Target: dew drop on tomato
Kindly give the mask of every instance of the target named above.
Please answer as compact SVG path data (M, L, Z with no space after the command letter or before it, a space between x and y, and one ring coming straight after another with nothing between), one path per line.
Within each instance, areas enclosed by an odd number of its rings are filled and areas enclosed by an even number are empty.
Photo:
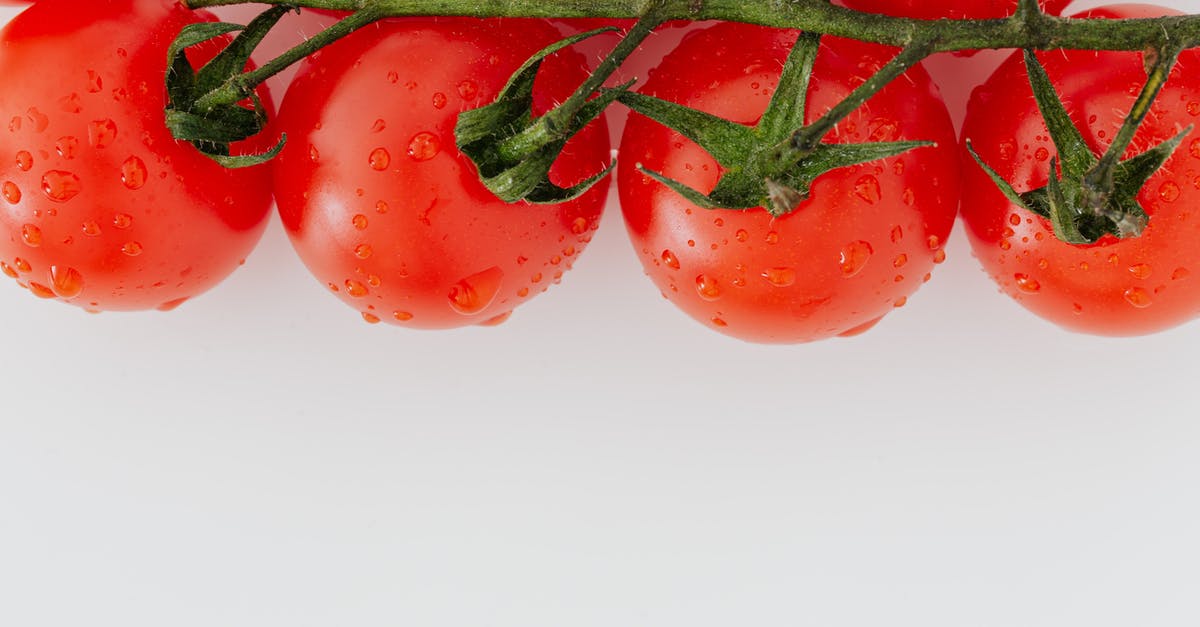
M19 187L14 183L10 181L6 181L2 187L2 193L5 200L11 204L15 204L21 201L22 195Z
M662 252L661 258L663 263L669 268L677 270L681 268L680 262L676 255L671 250L667 249Z
M389 167L391 159L390 153L384 148L380 147L373 150L370 154L368 160L370 166L373 170L380 171L384 171Z
M720 287L716 279L706 274L697 275L695 282L697 294L703 299L709 301L713 301L718 300L721 296L721 292Z
M435 134L428 132L420 132L413 136L410 141L407 151L408 156L416 161L426 161L435 157L440 151L440 142L438 138Z
M479 313L492 304L499 292L503 279L504 273L499 267L495 266L462 279L452 286L448 294L448 301L451 308L458 313L465 315L471 315Z
M1152 300L1149 292L1142 288L1138 287L1134 287L1126 290L1123 295L1124 299L1131 305L1137 308L1146 308L1152 305Z
M55 293L60 297L67 299L73 298L77 296L82 292L84 285L84 278L80 272L71 267L55 266L51 266L50 271L52 287Z
M29 171L33 165L33 157L31 153L25 150L21 150L16 153L15 162L18 167L21 171Z
M1022 292L1031 294L1039 292L1041 288L1040 283L1035 279L1024 273L1015 273L1014 278L1017 288Z
M761 276L770 284L777 287L788 287L796 283L797 273L793 268L787 267L773 267L762 272Z
M842 273L845 278L850 278L855 276L861 272L867 264L874 252L872 247L868 242L859 240L859 241L852 242L843 247L840 253L839 262Z
M110 145L115 139L117 135L117 125L110 119L92 121L88 127L88 137L89 145L95 148L104 148Z
M21 233L22 240L27 246L34 247L38 247L42 244L43 238L42 231L36 225L30 224L23 224Z
M49 170L42 176L42 192L51 200L57 202L67 202L73 198L82 191L82 183L78 176L70 172L58 170Z
M147 169L143 160L136 156L131 156L122 163L121 176L122 184L127 188L133 190L139 189L145 185L147 178Z
M1145 279L1151 276L1153 271L1151 266L1149 264L1139 263L1129 267L1129 272L1136 278L1141 279Z

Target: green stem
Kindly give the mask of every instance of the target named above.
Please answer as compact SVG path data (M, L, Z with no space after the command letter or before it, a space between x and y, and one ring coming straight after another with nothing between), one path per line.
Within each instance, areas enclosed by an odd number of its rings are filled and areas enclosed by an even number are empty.
M864 13L832 5L826 0L665 0L662 9L663 19L722 20L791 28L902 47L918 42L930 42L930 52L999 48L1123 50L1142 50L1147 41L1162 41L1164 37L1187 48L1200 44L1200 15L1172 16L1148 19L1085 20L1055 17L1024 10L1009 18L982 20L921 20ZM562 17L638 18L646 11L647 0L410 0L258 0L264 3L350 11L372 10L382 16L447 15L486 17ZM245 0L186 0L194 8L241 4Z
M385 16L372 2L367 2L365 7L337 22L254 70L234 76L218 87L196 101L195 109L199 111L207 111L222 105L227 105L239 102L250 96L255 87L292 65L315 53L324 47ZM295 4L282 2L273 4Z

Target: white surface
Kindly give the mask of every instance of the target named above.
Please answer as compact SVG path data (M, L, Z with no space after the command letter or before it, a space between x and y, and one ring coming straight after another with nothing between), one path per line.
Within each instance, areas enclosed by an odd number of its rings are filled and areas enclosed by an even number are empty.
M711 333L674 310L643 277L613 204L593 244L564 281L497 328L431 333L368 325L306 275L276 221L245 267L219 288L172 313L91 316L4 285L0 425L0 625L16 627L571 626L1167 626L1200 624L1200 420L1196 401L1200 323L1139 340L1115 340L1068 334L1031 316L996 291L955 233L947 262L909 305L860 338L789 347L748 346ZM953 59L932 64L942 78L963 72Z

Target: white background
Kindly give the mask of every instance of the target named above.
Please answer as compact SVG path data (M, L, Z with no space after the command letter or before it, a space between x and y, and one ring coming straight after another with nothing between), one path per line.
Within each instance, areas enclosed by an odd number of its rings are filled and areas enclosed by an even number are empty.
M996 291L957 232L932 282L873 331L854 339L784 347L751 346L714 334L677 312L642 274L613 203L594 242L563 282L497 327L426 333L364 323L305 273L276 220L245 266L219 288L171 313L92 315L0 285L0 625L7 627L597 626L1179 626L1200 624L1200 414L1197 405L1200 323L1136 340L1073 335L1035 318ZM974 60L938 59L931 64L955 109L997 54Z

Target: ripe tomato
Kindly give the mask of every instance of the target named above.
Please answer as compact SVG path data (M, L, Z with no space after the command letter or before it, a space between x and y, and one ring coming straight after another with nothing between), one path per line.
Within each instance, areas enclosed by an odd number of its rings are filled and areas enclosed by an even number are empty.
M858 10L895 16L925 19L972 19L1003 18L1013 14L1018 4L1016 0L843 0L847 7ZM1038 0L1042 10L1053 15L1058 15L1072 0Z
M852 142L922 139L937 142L937 147L918 148L893 158L835 170L816 178L810 197L791 213L775 219L763 207L741 211L700 209L636 169L637 163L704 192L714 188L720 168L713 158L685 137L633 113L621 141L618 176L621 204L629 232L646 271L665 297L703 324L732 336L756 342L800 342L862 331L893 309L902 306L944 256L942 248L954 222L958 189L954 134L948 114L927 74L917 67L879 93L837 126L827 141ZM661 64L641 91L741 123L755 124L766 107L796 33L727 22L690 34ZM826 37L823 41L808 94L807 123L828 110L888 59L879 47Z
M1070 245L1055 238L1050 222L1010 203L969 156L964 156L965 190L972 190L962 203L965 225L976 256L1001 289L1037 315L1071 330L1107 335L1134 335L1154 332L1183 323L1200 314L1200 285L1193 273L1200 271L1200 217L1193 211L1200 201L1200 136L1193 133L1143 188L1138 198L1151 220L1141 236L1122 240L1108 235L1092 245ZM1020 192L1044 186L1056 151L1032 97L1024 64L1019 54L1009 59L971 96L962 135L970 139L981 158ZM1141 53L1074 51L1057 51L1039 56L1077 127L1096 155L1106 150L1146 78ZM1127 158L1172 137L1192 123L1200 109L1200 85L1188 76L1200 68L1200 53L1186 50L1126 154ZM1155 7L1127 5L1089 11L1086 18L1151 17L1169 12Z
M386 20L322 51L291 86L281 106L279 122L291 140L275 164L276 196L283 222L302 260L319 280L366 319L423 328L445 328L503 320L511 310L558 281L593 236L607 192L599 185L574 201L551 205L505 204L480 184L474 165L457 150L453 131L458 112L490 103L512 74L527 58L560 36L548 23L538 20L435 19ZM602 169L609 158L606 127L597 122L571 141L550 174L558 185L571 185ZM557 54L545 62L534 93L534 113L540 113L566 98L585 76L581 56L569 52Z
M90 310L168 309L210 288L234 270L259 240L270 206L269 169L228 171L170 135L164 124L164 74L169 43L184 25L205 18L170 0L99 0L83 3L66 0L42 0L13 19L0 35L0 74L7 82L0 94L0 192L0 270L39 297L57 298Z

